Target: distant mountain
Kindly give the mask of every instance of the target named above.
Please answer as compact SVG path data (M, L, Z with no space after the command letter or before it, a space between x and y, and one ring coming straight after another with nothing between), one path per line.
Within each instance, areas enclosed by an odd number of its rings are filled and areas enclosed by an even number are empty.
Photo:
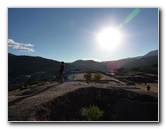
M43 72L47 74L52 74L56 75L58 72L60 64L60 62L53 60L48 59L40 57L24 56L20 56L14 55L10 53L8 55L8 76L11 77L15 77L23 75L29 75L39 72ZM68 69L72 68L70 66L70 64L66 64L66 68Z
M128 66L128 64L131 64L139 58L140 57L136 57L134 58L130 58L122 59L114 61L111 61L103 62L103 64L104 62L108 70L113 70L118 69L123 67L124 68L128 68L124 66Z
M8 54L8 84L11 90L18 88L23 85L34 82L34 79L39 82L42 80L47 80L55 78L53 77L57 75L58 75L59 70L60 62L56 61L57 60L52 60L40 57L24 56L19 56L9 53ZM157 50L147 53L146 55L132 58L128 58L119 60L111 61L98 62L91 60L78 60L74 62L70 63L65 63L65 73L69 73L73 71L96 71L107 72L121 68L124 68L130 70L136 68L145 72L154 73L158 73L158 50Z
M88 71L86 70L95 71L109 71L114 70L120 68L130 69L144 67L149 67L153 65L158 64L158 50L154 50L156 51L152 51L143 56L135 57L131 58L127 58L113 61L97 62L96 62L92 60L78 60L72 63L71 64L78 69L85 71L85 70Z
M138 58L133 58L133 60L129 63L127 63L124 65L122 67L130 69L133 68L137 68L150 67L154 65L158 65L158 50L154 50L156 51L152 51L148 53L143 56L137 57Z
M91 60L78 60L76 61L72 63L71 63L73 67L74 65L74 68L82 71L103 71L105 67L103 63L102 65L102 63Z
M65 70L68 72L73 70L90 71L109 71L120 68L124 68L129 69L143 67L147 67L158 64L158 50L156 50L148 53L143 56L136 57L123 59L119 60L112 61L98 62L91 60L78 60L74 62L70 63L65 63ZM38 72L43 72L51 74L57 74L59 69L60 63L60 62L53 60L48 59L40 57L24 56L19 56L8 53L8 65L9 77L16 77L16 76L32 74Z
M153 56L158 56L158 50L153 50L155 51L151 51L145 55L144 56L144 57Z

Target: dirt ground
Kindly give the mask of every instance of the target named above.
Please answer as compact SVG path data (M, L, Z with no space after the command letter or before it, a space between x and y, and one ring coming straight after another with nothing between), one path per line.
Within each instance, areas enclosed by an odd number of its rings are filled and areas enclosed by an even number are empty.
M102 76L101 80L105 81L104 80L108 81L108 83L106 84L102 84L98 83L100 84L94 84L96 85L100 85L102 87L106 87L110 86L121 87L127 86L126 83L118 80L118 79L112 77L106 76L108 75L101 74ZM133 87L133 85L128 86L128 87L132 88L130 87L138 88L138 90L143 91L147 92L145 91L147 91L147 87L149 84L150 88L150 92L155 92L153 93L158 94L159 90L158 85L158 83L147 83L146 85L143 83L136 83ZM70 81L75 81L80 80L84 81L84 79L85 81L84 76L86 73L76 73L74 74L70 74L68 78ZM94 75L94 73L92 73L92 78ZM93 84L92 82L91 84Z
M28 120L33 121L33 114L41 104L52 100L58 97L78 89L81 88L86 87L115 88L120 88L128 90L130 90L144 94L149 94L158 97L159 87L158 89L158 84L153 83L143 84L130 85L130 86L125 85L125 83L121 82L114 78L109 77L105 75L102 79L104 79L109 80L107 79L114 80L114 79L117 81L111 81L107 83L88 83L81 81L76 81L82 79L84 74L72 74L68 77L72 79L71 80L67 82L60 84L55 81L56 82L47 82L40 84L29 86L25 88L19 89L13 91L9 91L8 94L8 120L11 121L24 121ZM150 91L147 91L147 84L151 87Z
M68 77L69 80L85 80L84 77L84 75L87 73L72 73L74 74L70 74ZM100 75L102 76L101 80L114 80L119 81L116 79L103 74ZM92 73L92 78L95 74L96 73Z
M140 88L142 90L147 91L147 85L148 85L152 88L150 88L150 92L153 92L158 93L159 87L158 89L158 84L156 83L148 83L148 84L144 85L146 84L136 84L136 87Z

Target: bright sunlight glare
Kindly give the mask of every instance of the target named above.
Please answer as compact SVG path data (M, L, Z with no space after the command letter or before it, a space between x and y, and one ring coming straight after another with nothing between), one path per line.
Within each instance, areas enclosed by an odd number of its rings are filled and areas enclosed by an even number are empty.
M106 28L103 28L97 35L97 42L99 43L100 47L102 47L104 49L110 50L111 48L111 50L116 48L119 44L121 40L121 36L122 37L119 29L117 28L110 27Z

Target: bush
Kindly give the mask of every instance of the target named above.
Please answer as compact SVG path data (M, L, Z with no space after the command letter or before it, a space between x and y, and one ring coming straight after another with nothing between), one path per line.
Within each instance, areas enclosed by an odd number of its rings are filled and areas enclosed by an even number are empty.
M28 78L28 79L26 83L26 85L30 85L37 84L37 80L33 77L32 77Z
M94 76L93 80L96 82L99 82L101 80L102 76L100 73L96 73Z
M82 116L84 120L89 121L94 121L98 120L100 120L98 119L102 117L104 112L99 109L98 107L93 105L93 106L82 108L81 109L81 116Z
M92 74L90 73L88 73L84 75L84 79L87 81L91 81L92 79Z

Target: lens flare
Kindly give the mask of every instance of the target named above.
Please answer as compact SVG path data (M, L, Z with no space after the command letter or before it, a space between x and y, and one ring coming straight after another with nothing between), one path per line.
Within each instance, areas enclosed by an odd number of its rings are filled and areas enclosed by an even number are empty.
M127 17L124 21L120 26L120 28L124 26L126 24L127 24L133 19L140 13L140 9L134 9Z

